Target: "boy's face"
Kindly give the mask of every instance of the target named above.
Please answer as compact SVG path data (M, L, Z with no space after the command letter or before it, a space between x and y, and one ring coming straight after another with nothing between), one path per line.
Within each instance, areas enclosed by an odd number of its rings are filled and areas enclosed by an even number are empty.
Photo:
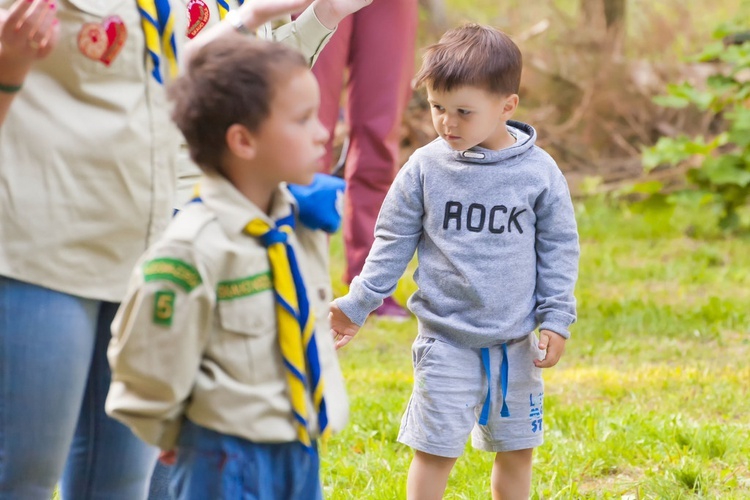
M506 129L506 121L512 116L517 104L517 96L513 94L508 96L501 96L478 87L467 85L447 91L439 91L427 85L427 95L431 108L432 119L435 130L454 150L463 151L478 145L488 149L498 150L511 145L514 141Z
M326 144L330 134L318 119L320 96L317 80L309 70L301 69L294 72L279 85L271 104L270 115L263 123L257 133L257 157L265 167L267 176L272 183L285 182L305 185L312 181L314 173L322 170Z

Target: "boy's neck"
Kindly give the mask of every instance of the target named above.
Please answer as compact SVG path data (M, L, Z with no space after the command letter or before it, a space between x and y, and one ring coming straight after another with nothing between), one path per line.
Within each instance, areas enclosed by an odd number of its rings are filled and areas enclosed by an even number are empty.
M498 150L506 149L514 145L517 141L516 136L508 131L507 130L507 122L506 124L506 133L502 137L502 143Z
M224 170L227 180L233 184L236 189L252 203L266 214L270 214L272 207L274 194L278 188L278 183L265 182L257 176L251 175L253 169L248 168L236 169L228 168Z

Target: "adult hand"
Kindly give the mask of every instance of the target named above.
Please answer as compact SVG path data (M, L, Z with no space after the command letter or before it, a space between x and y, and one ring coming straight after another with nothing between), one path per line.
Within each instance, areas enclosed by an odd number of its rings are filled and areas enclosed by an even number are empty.
M541 330L540 332L538 348L541 350L546 350L546 355L544 359L540 360L534 360L535 367L544 368L548 368L556 365L564 352L566 339L560 335L550 330Z
M330 29L334 29L342 19L350 15L371 4L373 0L315 0L313 6L317 18L323 25Z
M9 10L0 9L0 55L7 61L16 61L30 65L34 60L46 57L53 49L59 39L59 24L56 16L57 12L57 6L54 0L17 0Z
M331 324L331 331L333 335L335 343L335 348L338 349L348 344L351 340L359 331L359 326L351 321L339 308L333 301L330 305L329 319Z

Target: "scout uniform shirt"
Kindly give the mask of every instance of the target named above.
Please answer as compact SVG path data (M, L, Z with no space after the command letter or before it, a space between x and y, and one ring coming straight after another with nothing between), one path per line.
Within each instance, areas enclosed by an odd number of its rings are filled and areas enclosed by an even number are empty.
M281 42L300 51L311 66L330 39L334 31L324 26L315 15L313 6L310 6L293 21L288 18L273 23L267 23L256 31L259 38ZM222 19L217 0L180 0L178 9L184 9L184 17L187 21L184 34L180 39L183 44ZM179 209L192 198L193 187L201 175L201 170L190 160L187 147L183 142L178 159L177 168L178 179L177 184L177 199L175 207ZM226 3L233 11L239 7L238 3L230 1Z
M106 404L106 413L128 425L142 440L166 450L174 447L183 417L212 430L258 442L293 442L297 437L278 340L275 303L266 248L259 239L247 235L243 229L252 219L261 218L271 224L291 213L293 198L283 186L276 192L270 218L250 202L224 178L216 174L203 176L200 187L202 201L189 204L178 214L161 241L146 253L133 274L128 293L113 323L113 337L107 353L112 369L112 382ZM316 338L322 370L329 423L332 432L342 428L348 416L348 404L327 318L328 306L332 296L328 271L328 235L298 225L289 242L294 247L316 322ZM317 430L316 415L308 396L308 417L314 438Z
M34 63L0 130L0 275L87 298L118 302L124 293L130 271L143 251L163 232L169 220L174 198L178 142L169 118L163 86L152 77L151 60L147 58L141 17L135 0L106 1L86 0L61 0L57 2L61 37L51 56ZM9 8L15 0L0 0L0 8Z

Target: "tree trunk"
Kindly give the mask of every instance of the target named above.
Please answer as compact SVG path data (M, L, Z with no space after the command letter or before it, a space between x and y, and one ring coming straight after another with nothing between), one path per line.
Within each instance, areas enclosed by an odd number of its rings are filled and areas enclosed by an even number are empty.
M615 59L622 57L626 32L625 28L626 22L626 0L581 0L581 10L584 27L591 32L593 40L603 52L607 52Z

